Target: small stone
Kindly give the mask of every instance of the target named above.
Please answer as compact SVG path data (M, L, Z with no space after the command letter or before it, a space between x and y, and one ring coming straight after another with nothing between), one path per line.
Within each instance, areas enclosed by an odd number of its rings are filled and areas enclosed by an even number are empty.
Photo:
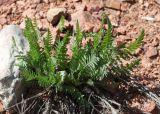
M25 2L23 1L17 1L16 4L20 6L25 6Z
M43 0L43 2L48 4L49 2L49 0Z
M48 22L52 23L54 25L58 23L61 17L61 16L65 16L66 14L66 9L64 8L51 8L53 9L49 9L47 13L47 18Z
M152 44L152 46L156 47L160 44L160 40L157 39L159 38L155 38L151 44Z
M5 17L4 17L0 19L0 24L3 25L7 23L7 21Z
M83 4L87 6L87 11L91 12L89 13L97 12L104 8L104 2L101 0L90 0L90 1L88 4L87 2Z
M139 3L142 4L144 3L144 0L139 0Z
M111 22L113 26L118 27L119 25L118 21L116 17L112 15L110 15L108 16L111 21Z
M33 0L34 2L34 3L38 4L42 2L42 0Z
M85 11L87 8L85 4L77 4L76 6L76 10L79 11Z
M122 3L121 6L121 10L123 11L127 11L130 6L130 4L126 2L124 3Z
M152 114L158 114L155 102L151 101L144 103L144 111Z
M26 10L22 13L23 18L24 17L28 17L33 19L35 15L35 10L34 9L30 9L30 8Z
M91 32L95 32L99 30L101 25L101 23L98 19L94 17L87 11L79 11L77 12L72 14L71 17L71 23L70 21L71 25L73 25L74 30L76 30L76 22L78 21L80 25L80 27L82 31ZM96 23L96 27L95 25Z
M75 9L75 5L73 4L69 7L71 7L71 9Z
M11 4L15 2L15 0L0 0L0 5Z
M151 68L152 64L150 59L146 57L143 57L141 61L142 66L145 68Z
M116 0L109 0L105 2L105 6L109 8L111 8L119 10L121 9L121 2Z
M126 29L127 31L126 27L122 26L120 27L118 27L116 31L120 34L123 35L127 34L126 33Z
M150 58L155 57L158 55L158 51L156 47L152 47L150 46L147 51L146 54L146 56Z

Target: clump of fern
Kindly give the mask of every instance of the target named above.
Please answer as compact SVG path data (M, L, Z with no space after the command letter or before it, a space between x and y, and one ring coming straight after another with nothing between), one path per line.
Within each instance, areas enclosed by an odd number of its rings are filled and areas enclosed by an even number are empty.
M122 45L116 48L113 44L112 30L113 28L111 22L107 17L108 29L106 30L102 27L100 31L96 33L92 34L92 40L89 40L83 47L82 40L87 39L86 34L81 32L79 24L77 23L75 34L71 37L75 38L75 42L71 44L72 49L72 58L68 57L67 52L67 46L71 40L69 31L67 32L62 40L58 40L55 45L52 45L52 36L49 30L47 36L43 38L43 42L44 46L42 48L38 42L42 37L37 27L36 22L32 22L28 17L26 20L26 26L24 30L24 34L28 41L30 46L30 50L28 51L27 55L20 55L19 58L23 60L23 64L21 64L21 73L25 81L34 82L36 81L39 86L46 88L50 87L58 92L64 92L70 94L81 106L86 106L87 102L87 96L82 89L84 85L91 87L95 87L97 82L99 82L108 76L112 80L117 79L122 76L128 76L134 67L138 65L139 61L140 60L136 60L130 63L131 64L124 65L122 61L127 60L131 57L133 52L140 46L143 40L144 35L144 31L142 31L139 37L132 43L128 46ZM61 23L61 30L63 30L63 23ZM55 52L53 55L53 49Z

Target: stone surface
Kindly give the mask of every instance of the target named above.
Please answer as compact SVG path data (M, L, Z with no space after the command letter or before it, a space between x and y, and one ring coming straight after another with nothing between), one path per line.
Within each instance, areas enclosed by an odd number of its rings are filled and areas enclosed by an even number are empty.
M42 2L42 0L33 0L34 2L34 3L38 4Z
M66 9L64 8L52 8L48 10L47 14L47 18L48 22L52 23L53 25L57 24L61 17L61 16L65 16L66 14Z
M1 17L0 20L0 24L3 25L7 23L7 21L5 17Z
M23 17L28 17L33 19L35 15L35 10L34 10L30 8L26 10L22 13Z
M141 61L142 66L145 68L151 68L152 64L151 60L149 58L145 57L143 57L143 59Z
M0 5L10 4L16 1L14 0L0 0Z
M82 4L85 4L87 6L87 10L91 13L97 11L99 11L104 8L104 2L101 0L90 0L88 4L88 1L87 3L86 0L84 0L85 2Z
M79 10L84 11L87 9L87 8L85 4L78 4L75 6L77 11L81 11Z
M73 26L75 31L76 27L76 23L78 20L81 30L83 31L90 32L94 31L94 32L99 30L100 28L101 23L98 19L94 17L87 11L79 11L71 15L71 23ZM95 25L96 23L96 27Z
M21 84L21 79L19 75L19 68L17 65L20 61L17 60L15 56L18 55L17 49L18 50L25 54L29 48L29 47L28 43L24 37L20 28L15 25L8 25L0 31L0 69L0 100L2 101L4 108L6 108L16 103L21 95L22 93L23 88ZM13 45L13 41L12 38L14 37L16 42L16 46Z
M152 114L158 114L155 102L151 101L144 103L144 111Z
M155 0L156 3L160 4L160 0Z
M2 101L0 101L0 111L1 113L4 109Z
M150 46L147 51L146 54L147 57L151 58L157 56L158 52L158 51L156 47L152 47Z
M115 9L120 10L121 9L121 5L120 1L116 0L107 0L106 2L105 0L105 5L106 7Z

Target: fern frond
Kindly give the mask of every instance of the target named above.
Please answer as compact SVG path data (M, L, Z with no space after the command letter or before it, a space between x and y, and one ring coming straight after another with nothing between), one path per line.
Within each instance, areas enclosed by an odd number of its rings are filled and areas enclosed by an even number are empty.
M38 85L42 86L40 87L46 87L44 88L51 86L55 84L55 80L54 76L46 76L38 74L38 76L36 78L37 82L38 80Z
M143 42L144 36L144 30L142 30L141 33L137 39L127 47L126 46L127 51L129 51L131 53L135 51L141 44Z
M29 18L26 18L25 22L25 26L24 33L25 36L29 41L32 40L36 42L38 40L38 36L39 36L37 32L37 29L36 22L34 23L31 22L33 21Z
M112 40L112 25L108 17L107 16L107 20L108 28L103 40L101 46L101 50L105 50L110 44L111 46Z
M50 57L51 56L52 46L52 35L49 29L46 37L45 37L43 41L44 43L44 50L47 55L47 57Z
M26 81L31 81L36 79L38 75L34 72L30 70L24 69L23 68L21 74Z
M24 36L28 39L30 47L30 51L28 53L31 58L35 61L38 61L39 59L39 54L40 48L38 42L38 36L39 36L36 30L36 25L33 24L31 20L32 19L27 18L26 21L26 23L24 31Z
M94 50L96 50L96 49L100 43L101 37L102 33L101 35L102 31L101 30L97 33L96 34L94 38L93 45Z
M85 56L84 54L84 57L80 60L79 64L80 62L79 71L79 78L82 78L80 76L86 75L87 76L88 74L88 77L92 77L93 74L91 73L96 70L96 67L98 63L99 59L96 55L92 54L93 55L89 55Z
M67 45L69 40L68 36L68 32L63 39L63 40L58 42L56 48L56 55L55 56L56 60L56 64L57 66L62 68L62 69L66 66L67 60L68 59L66 54L67 50Z
M81 46L80 45L82 41L83 35L80 29L80 26L78 21L77 20L76 27L76 42L77 46Z

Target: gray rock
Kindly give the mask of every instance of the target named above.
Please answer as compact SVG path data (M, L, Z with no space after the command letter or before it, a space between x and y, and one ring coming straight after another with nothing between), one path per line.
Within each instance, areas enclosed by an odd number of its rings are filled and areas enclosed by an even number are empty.
M18 51L21 51L24 55L29 49L29 45L27 41L24 36L23 37L22 31L18 26L14 25L9 25L0 31L0 100L2 101L4 108L6 108L16 103L22 94L23 88L21 84L21 79L19 75L19 68L17 65L20 61L14 56L18 55ZM16 44L16 46L15 47L12 38L14 37Z
M54 25L58 23L61 17L61 16L65 16L66 14L66 9L64 8L51 8L53 9L49 9L47 13L47 18L48 22L52 23Z

